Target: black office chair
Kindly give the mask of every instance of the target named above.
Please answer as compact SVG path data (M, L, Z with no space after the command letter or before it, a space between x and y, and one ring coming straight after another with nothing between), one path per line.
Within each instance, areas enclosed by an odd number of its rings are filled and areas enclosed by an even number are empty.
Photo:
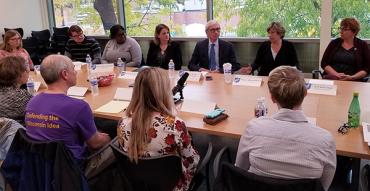
M52 53L52 50L50 44L50 36L51 38L50 31L47 29L40 31L33 31L31 32L31 36L37 40L37 52L38 56L41 61L47 56Z
M181 160L180 156L170 155L160 157L156 157L139 159L138 164L130 161L126 153L121 150L117 145L111 144L114 153L117 160L117 165L120 172L124 174L124 176L132 186L133 190L148 191L168 191L173 190L181 176L182 172Z
M60 54L64 54L65 50L65 47L68 40L70 39L68 33L69 27L58 28L54 27L53 28L53 32L54 30L51 40L51 46L53 50L54 53L58 53L59 52Z
M23 28L13 28L15 29L8 28L4 28L4 32L7 32L9 30L16 30L21 36L22 39L24 35L24 33Z
M22 40L23 47L29 54L32 61L34 65L39 65L41 63L41 59L39 58L38 51L38 41L33 37L29 37L27 38Z
M248 172L243 169L237 167L230 163L226 162L222 162L220 167L220 160L224 154L229 149L223 148L216 156L214 166L214 174L216 177L214 185L214 191L246 191L244 190L253 191L312 191L324 191L323 187L318 179L299 179L293 180L279 179L267 177L259 176Z
M44 142L36 141L28 137L24 129L19 129L14 138L11 146L1 167L1 171L12 190L17 191L21 190L36 191L50 191L48 190L62 191L79 190L83 191L89 189L87 182L79 166L72 156L69 150L60 142Z

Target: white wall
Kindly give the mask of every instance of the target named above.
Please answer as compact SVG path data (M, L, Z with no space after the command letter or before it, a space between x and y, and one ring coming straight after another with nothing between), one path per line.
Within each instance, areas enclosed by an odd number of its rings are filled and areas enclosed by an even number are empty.
M13 28L22 27L25 33L24 37L30 36L32 30L41 30L49 28L48 22L47 11L46 0L0 0L0 34L4 34L4 28ZM0 42L2 39L0 36Z

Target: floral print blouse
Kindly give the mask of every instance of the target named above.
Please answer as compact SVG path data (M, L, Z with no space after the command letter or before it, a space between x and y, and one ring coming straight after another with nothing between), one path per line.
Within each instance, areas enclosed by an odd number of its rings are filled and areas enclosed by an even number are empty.
M146 148L146 150L141 157L151 157L171 154L175 154L181 156L182 166L182 177L179 181L174 189L176 191L180 191L187 190L194 174L198 163L200 158L198 153L193 147L190 136L184 123L181 119L163 115L158 113L153 114L152 126L148 130L147 134L151 139ZM128 148L131 131L131 118L124 117L117 130L118 137L118 141L121 149L126 152Z
M24 58L26 62L27 63L29 64L29 68L32 69L33 69L33 63L28 52L23 48L19 48L19 49L12 52L9 52L4 50L0 50L0 58L2 58L8 56L20 56Z

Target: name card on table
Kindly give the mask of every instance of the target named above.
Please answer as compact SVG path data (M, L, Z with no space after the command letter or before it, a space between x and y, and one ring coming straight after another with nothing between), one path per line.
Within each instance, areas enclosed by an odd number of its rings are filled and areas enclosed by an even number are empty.
M307 90L308 93L315 94L330 95L335 96L337 91L337 87L336 85L318 84L312 84L308 83L310 84L306 84Z
M70 87L67 92L67 95L70 96L74 96L83 97L87 91L89 89L85 87L81 87L73 86L74 87Z
M124 110L128 106L130 102L124 101L117 101L113 100L95 110L96 112L109 113L118 113Z
M194 113L204 115L209 112L214 110L216 105L217 104L213 102L203 101L197 101L193 100L185 99L183 103L182 104L181 111L184 112Z
M313 84L329 85L334 85L334 81L332 80L327 80L313 79L309 79L308 83Z
M35 90L36 93L38 91L41 85L41 82L36 82L35 80L34 84Z
M191 71L185 71L190 74L189 75L187 79L188 82L200 82L200 81L202 78L202 72Z
M118 78L131 80L135 80L136 76L137 76L138 72L134 72L124 71L122 72L120 73L122 74L119 74Z
M363 129L364 142L366 142L370 147L370 142L369 144L370 138L370 123L362 122L362 129L363 127L362 131Z
M117 88L116 92L114 96L114 100L117 100L130 101L132 97L133 89L134 88Z
M254 76L246 75L236 75L234 76L233 85L246 86L260 87L262 83L262 79L263 78Z

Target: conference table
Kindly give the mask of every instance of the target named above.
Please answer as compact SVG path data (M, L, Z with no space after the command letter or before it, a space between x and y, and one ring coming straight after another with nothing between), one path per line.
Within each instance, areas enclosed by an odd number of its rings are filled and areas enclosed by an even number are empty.
M271 101L267 86L267 77L263 77L262 85L259 87L237 86L224 82L223 74L215 73L208 73L213 79L210 81L203 79L198 82L188 82L183 90L184 100L206 101L215 102L218 107L225 109L229 117L225 120L213 126L203 122L203 115L184 112L180 112L181 105L177 106L178 110L178 116L184 120L189 130L195 132L239 139L243 133L249 120L254 119L254 108L259 97L265 97L268 108L268 115L274 114L277 110L277 105ZM348 109L351 101L353 92L359 92L359 97L361 108L361 121L370 122L370 83L339 81L334 82L337 87L337 96L312 94L308 93L303 102L302 108L307 117L308 117L320 127L329 131L333 136L336 142L337 155L366 159L370 159L370 150L368 146L364 141L362 127L358 128L351 128L347 134L338 133L338 129L341 123L347 122ZM110 86L104 87L99 87L99 95L94 96L88 91L85 95L84 99L90 106L93 111L95 117L116 120L120 120L124 112L116 113L105 113L95 112L96 109L113 100L117 88L122 87L127 87L135 81L115 78ZM89 87L90 85L87 79L86 67L82 67L78 74L77 86ZM36 81L42 81L41 75L36 75Z
M255 118L254 111L258 98L265 97L268 109L268 115L274 114L278 109L276 104L272 103L268 90L267 83L268 78L264 76L261 87L237 86L224 82L223 74L215 73L207 74L212 77L212 81L203 79L198 82L188 82L183 90L184 100L205 101L215 102L218 107L225 109L229 117L225 120L213 126L203 122L203 115L185 112L180 111L181 105L177 105L178 116L184 120L189 130L194 132L233 138L238 139L243 133L247 125L248 121ZM354 183L351 186L351 190L357 190L358 186L360 163L360 159L370 159L370 150L368 144L364 142L362 126L358 128L351 128L348 133L344 134L338 133L338 129L341 124L347 121L348 109L352 99L353 92L359 92L359 97L361 109L361 122L370 122L370 83L339 81L334 82L337 87L337 92L335 96L328 95L312 94L308 93L302 105L302 109L310 121L330 132L336 141L336 149L337 155L345 156L354 158L352 163L353 175L352 179ZM99 87L99 95L93 96L90 91L86 92L84 99L90 106L95 117L116 120L120 120L123 115L123 111L119 113L106 113L96 112L95 110L113 100L117 88L126 88L135 81L116 78L114 78L110 86L103 87ZM87 73L86 66L84 66L78 71L77 86L90 87L87 77ZM43 81L41 75L35 75L36 81ZM117 67L113 70L117 74ZM133 70L136 68L128 68L128 70Z

